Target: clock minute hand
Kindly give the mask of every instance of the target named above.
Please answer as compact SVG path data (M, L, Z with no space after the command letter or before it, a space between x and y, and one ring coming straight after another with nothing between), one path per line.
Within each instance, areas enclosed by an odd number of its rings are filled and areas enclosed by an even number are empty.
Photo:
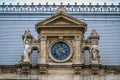
M65 54L63 49L61 49L60 53L63 54Z

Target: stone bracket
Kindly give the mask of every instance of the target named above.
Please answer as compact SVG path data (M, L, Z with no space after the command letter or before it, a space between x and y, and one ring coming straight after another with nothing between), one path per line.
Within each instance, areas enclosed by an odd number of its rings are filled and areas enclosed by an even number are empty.
M39 67L39 73L42 74L46 74L47 72L47 66L49 65L45 64L40 64L38 65Z
M77 74L81 74L82 70L82 66L84 65L81 64L73 64L74 69L74 73Z
M21 64L21 68L22 66L21 71L21 72L25 74L30 74L30 70L31 64Z
M77 74L81 74L81 69L83 68L79 67L74 67L74 73Z
M91 70L92 74L99 74L100 69L100 65L98 65L94 64L96 65L91 65L91 68L92 72Z

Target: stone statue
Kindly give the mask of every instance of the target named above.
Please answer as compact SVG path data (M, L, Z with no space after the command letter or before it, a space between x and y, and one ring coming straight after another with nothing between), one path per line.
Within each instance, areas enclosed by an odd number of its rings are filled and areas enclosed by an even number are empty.
M22 64L24 59L24 55L22 55L20 60L19 63L20 64Z
M32 37L29 30L26 30L23 36L24 48L24 57L23 62L30 62L29 55L29 54L31 50L29 43L28 38L32 38Z
M24 40L24 58L23 62L30 62L29 58L29 54L31 50L30 47L30 45L29 45L27 40L25 38Z
M98 45L95 44L91 46L90 50L92 61L98 61L99 55L99 49Z

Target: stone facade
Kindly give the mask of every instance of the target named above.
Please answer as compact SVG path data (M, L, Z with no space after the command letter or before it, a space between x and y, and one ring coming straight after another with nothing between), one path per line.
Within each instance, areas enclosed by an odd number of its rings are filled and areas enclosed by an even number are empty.
M120 67L118 66L106 66L102 65L101 59L99 53L99 49L95 47L98 46L100 36L98 34L95 29L93 29L90 35L87 39L84 38L84 34L87 30L87 25L85 21L74 18L68 15L66 11L63 7L59 7L56 13L56 14L51 17L39 22L35 25L35 28L37 32L39 35L38 39L34 39L31 33L26 33L27 31L30 32L29 30L26 30L22 37L23 40L27 40L30 47L31 51L35 49L38 50L38 64L36 65L32 65L31 62L31 52L27 54L30 60L29 62L25 62L24 59L24 55L22 56L20 61L19 64L14 65L10 66L6 65L1 65L0 68L0 79L23 79L30 80L28 79L43 80L89 80L114 80L112 79L119 80L120 78ZM51 47L58 42L63 42L69 45L70 47L70 54L68 58L69 59L63 60L64 61L54 59L52 55L51 54ZM90 51L90 55L89 59L90 61L90 65L85 65L84 58L84 50L86 50L86 49ZM92 50L95 48L96 51L92 52ZM26 38L26 39L23 38L27 37Z

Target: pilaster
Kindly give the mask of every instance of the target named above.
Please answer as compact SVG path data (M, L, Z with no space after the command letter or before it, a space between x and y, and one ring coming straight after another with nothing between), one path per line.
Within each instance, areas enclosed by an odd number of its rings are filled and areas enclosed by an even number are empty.
M40 40L41 46L40 44L41 48L40 46L40 52L39 57L38 64L46 64L46 44L47 46L46 40L47 36L42 35Z
M74 64L81 64L82 63L81 60L82 60L81 57L81 46L80 48L81 43L81 39L80 35L76 35L78 36L75 36L75 50L74 51L75 55L74 53L75 57Z

